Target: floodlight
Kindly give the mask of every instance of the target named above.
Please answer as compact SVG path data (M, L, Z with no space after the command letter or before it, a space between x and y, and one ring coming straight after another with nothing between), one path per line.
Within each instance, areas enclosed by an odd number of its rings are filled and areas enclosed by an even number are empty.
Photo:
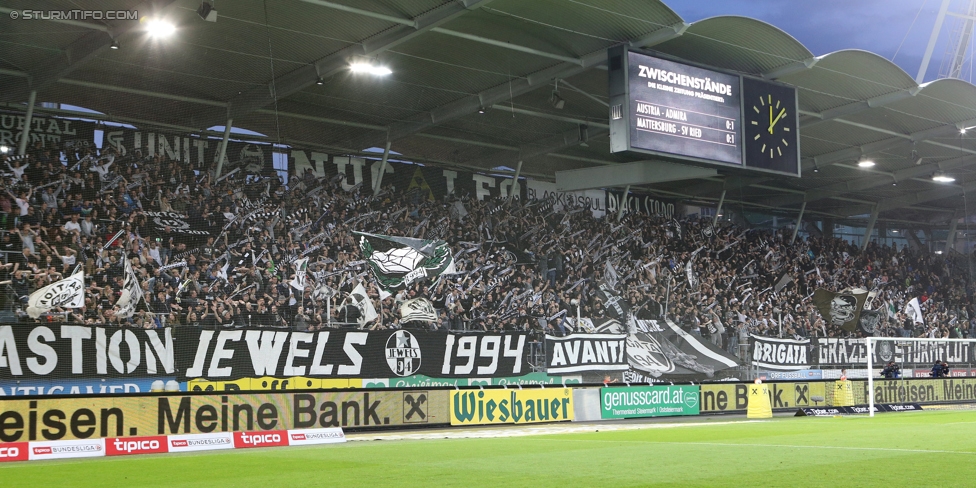
M161 19L151 19L147 21L147 26L146 28L148 32L152 37L161 38L167 38L175 32L175 26L171 23Z
M871 160L865 159L866 160L861 160L858 162L858 166L862 168L869 168L875 166L875 162Z
M196 12L203 20L211 22L217 22L217 12L209 2L203 1L200 5Z
M386 76L392 74L392 70L386 67L380 66L375 66L371 64L363 62L355 62L350 65L350 70L355 73L364 73L371 74L375 76Z
M563 109L565 105L565 101L559 94L558 89L552 92L550 97L549 102L554 108L559 109Z

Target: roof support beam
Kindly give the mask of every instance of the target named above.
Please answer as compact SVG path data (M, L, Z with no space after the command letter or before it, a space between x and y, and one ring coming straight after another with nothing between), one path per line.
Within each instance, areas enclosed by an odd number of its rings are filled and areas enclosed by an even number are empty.
M931 140L933 138L949 136L957 133L959 129L976 124L976 120L969 120L950 125L939 126L909 134L903 134L880 128L836 118L835 122L841 123L894 136L889 138L858 146L823 154L812 158L803 159L802 171L805 172L847 160L855 160L865 155L885 150L906 142L922 142L939 147L950 149L971 154L976 154L976 150L972 150L962 147Z
M581 57L582 63L562 63L490 88L474 95L467 96L432 109L427 113L418 115L404 121L393 124L389 129L389 136L392 141L446 122L475 112L481 108L505 101L549 84L552 80L573 76L590 68L605 64L607 56L605 48ZM648 47L680 36L688 28L688 24L681 23L658 29L652 33L629 43L636 47ZM372 147L377 145L375 136L368 135L349 142L352 147Z
M32 90L29 95L26 112L24 120L24 124L18 146L17 154L21 157L25 155L28 142L30 129L36 100L36 91Z
M60 79L58 83L156 98L219 107L226 107L226 102L174 95L163 93L69 79ZM345 126L385 132L387 127L381 125L369 124L288 112L277 112L265 109L259 109L254 113L280 116L327 124ZM519 147L424 133L420 133L416 136L427 138L510 151L519 151ZM522 113L526 115L543 117L578 124L583 124L593 127L608 127L608 125L588 121L557 116L549 114L515 108L516 113ZM161 127L168 127L175 130L199 131L187 127L129 118L112 116L114 120L142 125L155 125ZM26 73L10 70L0 70L0 74L27 77ZM496 106L501 109L511 110L510 107ZM77 112L66 115L78 115ZM90 118L99 118L92 114ZM596 134L591 130L591 135Z
M718 203L716 207L715 214L711 224L713 228L717 226L717 222L721 214L726 195L726 190L723 190L720 196Z
M526 160L567 148L577 146L596 136L600 136L608 133L610 129L602 128L591 128L581 125L575 129L563 132L563 133L527 144L523 144L520 148L520 160Z
M919 86L914 88L900 90L861 101L855 102L824 111L818 114L808 114L806 119L800 121L800 128L810 127L820 123L840 117L855 114L873 108L877 108L908 98L915 96L921 89Z
M588 120L580 119L531 110L497 104L493 104L490 108L497 110L525 115L549 119L564 122L578 124L584 124L591 127L597 127L609 129L609 125L607 124Z
M879 212L877 204L872 212L865 229L865 234L862 242L861 249L862 251L866 249L868 245L870 237L873 231L878 218Z
M923 82L928 66L930 60L933 52L950 3L950 0L943 0L932 32L918 72L915 79L918 84Z
M375 56L456 18L473 9L479 8L493 0L459 0L412 19L409 25L403 24L368 38L361 43L353 44L327 56L307 66L297 69L269 82L264 86L259 86L233 98L230 102L227 116L238 118L270 104L276 99L284 98L314 84L321 77L327 77L347 68L350 60L359 57ZM214 125L226 116L222 114L210 114L197 123L206 126ZM348 9L360 10L352 7Z
M435 27L431 31L476 42L557 60L568 62L581 63L579 58L552 53L507 42L458 31ZM388 15L332 2L323 0L302 0L303 2L315 5L386 21L410 27L416 29L420 27L416 20Z
M902 197L884 200L878 203L880 211L888 211L911 206L935 200L938 200L971 192L976 191L976 182L963 185L945 185L941 188L912 193ZM850 211L844 213L851 216Z
M806 209L806 202L803 202L798 215L795 227L794 227L790 241L791 245L795 240L797 236L798 231L802 224L802 220L804 213Z
M812 57L807 59L787 64L762 74L762 77L766 79L777 79L792 74L812 68L816 65L820 58L818 57Z
M805 199L791 195L772 198L764 200L763 203L774 206L785 206L798 204L804 201L811 202L829 198L834 195L862 191L893 183L904 181L931 174L939 170L950 170L971 165L974 159L970 154L934 163L929 163L911 166L888 173L877 173L873 176L850 180L808 190Z
M94 30L83 35L66 46L59 55L51 57L41 62L37 68L29 72L28 83L22 86L3 91L0 95L0 101L8 101L21 102L26 100L31 91L41 91L48 87L103 51L109 48L114 39L139 26L139 20L128 20L107 24L105 30ZM170 6L176 0L148 0L139 5L134 9L139 11L141 17L149 17L153 12Z
M945 247L945 251L947 252L955 247L955 239L958 227L959 214L966 212L962 212L954 211L950 221L949 231L947 235Z
M639 161L609 167L596 167L562 171L556 171L556 185L558 191L572 191L599 188L649 184L703 178L719 174L715 169L676 164L660 161Z
M724 180L721 190L734 193L742 189L753 185L760 184L771 181L770 177L760 176L747 177L745 176L727 176ZM711 187L702 186L698 189L688 193L693 197L701 196L715 193L715 186L711 184Z
M556 54L516 44L457 31L441 28L435 28L431 31L441 34L502 48L565 62L582 64L582 59L574 57Z

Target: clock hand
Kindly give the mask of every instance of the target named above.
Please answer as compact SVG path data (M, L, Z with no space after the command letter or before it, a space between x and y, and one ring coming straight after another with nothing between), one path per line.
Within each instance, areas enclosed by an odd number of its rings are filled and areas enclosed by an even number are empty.
M770 125L769 130L770 134L774 133L773 132L773 128L778 121L785 115L785 108L780 111L780 112L772 122Z
M773 120L773 108L770 104L769 109L769 125L768 130L770 134L772 134Z

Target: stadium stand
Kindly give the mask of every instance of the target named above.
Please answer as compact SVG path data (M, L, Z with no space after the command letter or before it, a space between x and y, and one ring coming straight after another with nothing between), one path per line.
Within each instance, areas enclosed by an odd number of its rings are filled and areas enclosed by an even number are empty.
M78 265L85 273L84 309L53 308L37 319L144 328L183 326L216 327L289 327L305 331L342 326L390 329L422 325L402 321L400 304L417 296L431 299L439 318L432 327L452 330L537 331L555 335L589 331L576 317L628 319L617 299L640 319L671 318L687 330L733 352L749 334L785 337L844 337L862 335L864 330L849 332L824 320L813 299L815 289L871 291L866 309L877 310L879 335L950 338L976 336L976 317L970 301L971 285L953 258L872 243L864 250L840 239L811 237L791 242L790 232L744 229L726 222L713 230L710 219L675 220L632 213L617 221L612 214L598 219L584 208L555 208L552 202L486 199L461 194L436 201L419 192L388 186L377 196L359 186L346 190L339 178L316 178L310 171L285 183L275 175L234 175L217 182L163 156L117 155L109 148L99 153L36 147L27 158L4 157L6 193L0 197L4 227L2 242L6 308L26 321L27 297L34 291L69 276ZM369 269L355 232L446 241L455 258L456 272L411 283L393 296L383 292L367 276ZM126 276L124 257L130 262L146 299L131 314L119 312ZM365 284L376 318L351 296L361 281ZM903 313L915 296L926 321L918 326ZM187 215L186 221L155 218L159 211ZM210 229L206 240L186 229ZM295 272L307 261L307 281Z

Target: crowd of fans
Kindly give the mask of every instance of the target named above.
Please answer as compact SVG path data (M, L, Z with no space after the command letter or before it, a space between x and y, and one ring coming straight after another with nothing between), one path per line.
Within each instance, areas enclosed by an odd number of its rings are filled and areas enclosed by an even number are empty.
M883 311L878 335L944 337L976 336L976 318L968 274L944 256L871 243L865 251L841 239L801 237L792 242L790 230L747 230L726 222L713 229L710 220L671 220L639 213L595 218L587 208L561 208L545 201L476 200L467 194L431 201L422 193L388 185L375 197L370 189L343 190L338 179L296 174L286 184L273 175L235 175L216 182L208 173L158 156L86 151L65 154L36 147L27 159L6 162L5 192L0 198L1 250L7 253L0 280L10 284L5 295L6 310L24 309L27 295L82 268L86 278L85 308L59 311L69 321L149 328L184 325L215 327L266 326L313 330L351 322L343 302L361 281L366 287L379 316L365 328L400 328L399 303L410 298L427 297L441 316L433 327L475 330L533 330L559 334L588 329L604 320L659 319L663 316L731 351L750 334L787 337L836 337L852 335L825 320L810 299L816 288L876 290L867 307ZM445 239L455 256L457 273L417 282L382 299L363 259L354 230L386 235ZM146 298L131 317L120 318L115 307L124 281L123 254L131 261ZM210 230L210 237L190 236L154 223L144 212L184 213L193 225ZM302 291L291 284L300 257L309 257L306 285ZM902 313L911 298L919 298L925 321L918 324ZM628 307L610 303L616 294ZM120 229L125 234L106 247ZM577 314L591 321L577 324Z

